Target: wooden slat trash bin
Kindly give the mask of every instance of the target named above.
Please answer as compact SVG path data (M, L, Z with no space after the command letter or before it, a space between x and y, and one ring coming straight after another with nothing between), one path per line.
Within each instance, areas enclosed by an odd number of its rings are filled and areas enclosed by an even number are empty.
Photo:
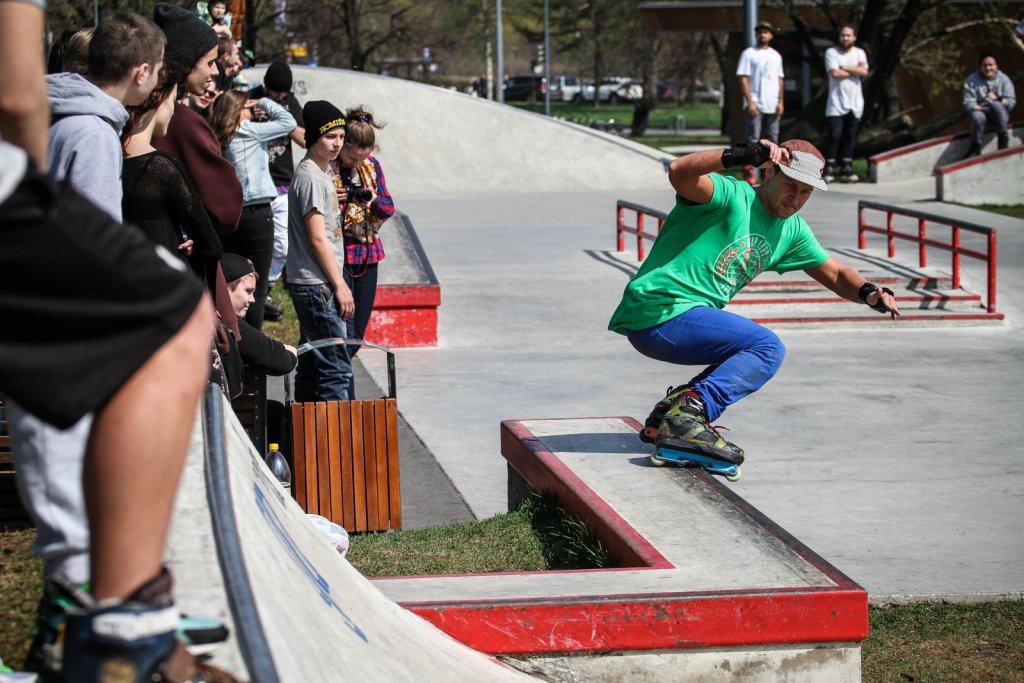
M396 390L393 353L384 347L359 339L328 339L301 345L297 350L299 354L330 345L346 344L368 346L382 350L387 354L388 374L388 397L382 399L307 403L291 403L293 474L293 496L306 513L320 515L342 526L349 532L382 531L402 528Z

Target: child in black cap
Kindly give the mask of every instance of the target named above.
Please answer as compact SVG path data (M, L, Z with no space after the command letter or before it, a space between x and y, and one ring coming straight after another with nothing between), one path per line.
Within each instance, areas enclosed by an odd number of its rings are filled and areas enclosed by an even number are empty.
M346 337L346 320L354 314L354 299L345 282L335 249L335 242L342 251L343 240L340 209L335 185L327 174L329 163L337 157L344 143L346 120L338 108L326 101L310 101L302 108L307 152L295 171L289 191L289 248L286 270L289 289L300 325L301 341ZM353 400L351 362L345 346L332 346L307 353L299 360L295 386L295 400L301 402Z

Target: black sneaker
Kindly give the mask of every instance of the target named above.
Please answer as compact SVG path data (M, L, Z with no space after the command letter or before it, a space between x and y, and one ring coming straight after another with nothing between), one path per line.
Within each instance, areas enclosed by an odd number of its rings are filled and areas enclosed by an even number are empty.
M859 181L859 177L854 172L851 163L844 163L842 167L839 180L843 183L855 183Z
M1009 136L1007 132L1002 133L998 134L998 150L1006 150L1009 146Z
M981 150L980 145L972 143L964 159L980 156Z
M264 311L264 320L269 321L278 322L283 319L283 306L276 304L269 295L266 300Z

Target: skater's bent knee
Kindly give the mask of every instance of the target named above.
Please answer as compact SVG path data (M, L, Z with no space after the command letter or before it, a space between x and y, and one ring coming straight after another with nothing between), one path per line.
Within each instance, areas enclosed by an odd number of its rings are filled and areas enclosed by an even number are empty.
M766 363L772 367L773 373L778 370L784 360L786 352L786 348L780 338L773 332L766 330L757 344L758 351Z

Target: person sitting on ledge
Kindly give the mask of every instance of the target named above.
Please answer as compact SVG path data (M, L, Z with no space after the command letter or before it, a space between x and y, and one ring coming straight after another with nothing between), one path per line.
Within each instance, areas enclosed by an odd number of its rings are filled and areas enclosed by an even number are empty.
M1016 104L1015 88L1011 80L998 67L996 56L991 52L986 52L981 55L979 62L979 70L971 74L966 80L963 91L963 104L970 112L971 140L966 159L980 155L986 125L990 125L998 137L998 150L1008 149L1009 139L1007 128L1010 112Z

